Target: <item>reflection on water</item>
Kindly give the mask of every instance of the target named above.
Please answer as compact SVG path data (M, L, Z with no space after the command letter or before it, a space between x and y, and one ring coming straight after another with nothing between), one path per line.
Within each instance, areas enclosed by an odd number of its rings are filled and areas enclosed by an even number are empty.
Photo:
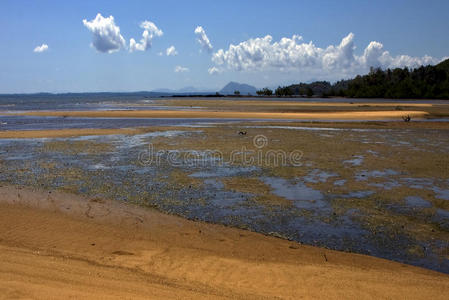
M266 183L273 189L273 193L276 195L292 201L294 205L298 208L310 209L323 208L327 206L329 209L329 202L323 201L324 197L323 194L319 191L309 187L305 185L304 181L292 183L284 179L280 178L265 177L262 181Z
M0 116L0 120L5 124L0 125L0 130L30 130L65 129L83 129L87 128L104 129L126 128L139 127L163 126L206 127L218 123L230 123L239 121L243 121L240 119L191 119L169 118L98 118L48 117L26 116ZM258 120L243 120L246 122L254 122Z

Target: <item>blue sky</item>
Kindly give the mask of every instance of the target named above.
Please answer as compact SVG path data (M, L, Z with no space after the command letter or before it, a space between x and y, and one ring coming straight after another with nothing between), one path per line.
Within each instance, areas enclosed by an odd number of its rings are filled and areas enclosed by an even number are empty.
M212 89L220 88L231 80L252 84L257 87L272 86L322 79L332 81L368 71L370 65L383 67L412 66L437 62L449 55L449 17L449 1L254 1L84 1L4 1L0 1L0 93L39 92L128 91L150 90L160 88L182 88L188 86ZM92 22L98 14L111 26L109 16L113 16L113 26L119 29L124 42L112 53L102 52L91 45L99 25L92 24L91 30L83 21ZM139 43L145 30L154 35L146 49L131 51L130 38ZM209 51L197 41L202 37L193 32L201 25L213 49ZM143 21L149 21L164 33L159 36L150 27L141 26ZM175 47L177 55L168 57L165 50L171 46ZM45 51L34 52L35 47L49 45ZM230 44L239 45L230 49Z

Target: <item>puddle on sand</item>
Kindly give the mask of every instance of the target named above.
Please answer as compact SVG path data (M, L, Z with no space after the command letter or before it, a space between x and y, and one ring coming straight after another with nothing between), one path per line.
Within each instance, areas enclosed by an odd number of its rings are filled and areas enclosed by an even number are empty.
M149 142L149 138L162 137L173 137L189 133L188 131L171 130L173 131L162 131L150 132L142 134L132 135L117 135L115 139L116 139L115 143L117 147L123 149L142 146Z
M440 209L441 208L437 209L432 219L433 219L434 222L438 223L440 227L445 229L445 230L449 231L449 212L448 210Z
M379 154L378 152L371 150L367 150L366 152L377 157Z
M440 216L442 218L447 220L448 222L449 220L449 211L442 209L437 209L436 214Z
M371 183L367 185L371 186L384 189L385 190L390 190L394 188L399 187L402 185L396 181L392 180L389 181L381 183Z
M418 196L408 196L404 199L407 206L408 207L421 207L423 208L432 207L432 204L428 201Z
M266 184L269 185L272 190L273 194L286 199L292 201L295 206L300 209L304 208L306 209L323 208L330 205L324 200L324 195L319 191L309 187L302 181L299 181L295 183L282 178L270 177L264 177L260 179Z
M370 196L374 194L374 191L366 190L368 191L357 191L351 192L347 194L343 195L343 197L348 198L365 198Z
M449 200L449 190L447 189L442 189L438 187L433 187L432 189L436 194L436 198L445 200Z
M342 179L341 180L337 180L333 183L335 187L336 186L344 186L347 181L348 180Z
M343 161L343 164L349 164L353 166L359 166L363 163L364 159L365 158L361 155L357 155L352 158L353 159Z
M265 129L285 129L294 130L315 131L342 131L363 132L381 132L390 131L390 129L372 129L350 128L345 128L323 127L314 127L294 126L245 126L245 128Z
M411 188L415 188L422 189L426 187L430 187L433 186L434 181L432 179L426 178L419 178L408 177L404 178L399 179L404 182L405 182L406 185Z
M370 178L375 178L391 176L400 174L396 171L391 169L386 169L382 171L378 170L368 171L366 170L359 172L355 175L355 179L358 181L364 181Z
M88 169L93 170L103 170L110 169L111 167L103 165L105 164L100 163L96 164L95 164L88 167Z
M242 175L246 175L250 173L255 172L259 170L259 168L254 166L248 167L227 167L221 166L213 170L201 171L195 172L189 175L190 177L197 178L201 178L222 177L235 176Z
M328 179L332 177L339 176L335 173L334 173L323 171L319 169L313 169L308 175L303 177L303 179L305 182L312 183L316 183L320 182L323 183L327 182Z

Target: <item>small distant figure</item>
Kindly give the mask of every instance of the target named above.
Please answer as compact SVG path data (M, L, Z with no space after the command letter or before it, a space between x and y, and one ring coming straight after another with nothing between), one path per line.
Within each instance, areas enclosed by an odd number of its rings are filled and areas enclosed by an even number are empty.
M403 118L404 122L410 122L411 120L411 119L410 115L405 116L401 117Z
M239 131L239 135L245 135L248 133L245 131Z

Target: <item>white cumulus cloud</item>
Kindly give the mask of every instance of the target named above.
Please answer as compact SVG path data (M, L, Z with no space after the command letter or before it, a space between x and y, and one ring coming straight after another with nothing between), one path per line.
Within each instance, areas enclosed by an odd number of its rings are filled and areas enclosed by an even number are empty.
M114 17L110 16L107 18L103 17L99 12L94 20L88 21L85 18L83 21L84 26L88 28L93 34L92 41L92 46L98 51L104 53L111 53L119 50L123 47L126 47L126 43L124 38L120 33L120 28L115 24Z
M194 32L196 34L198 43L207 51L210 52L212 51L213 47L205 31L202 26L197 26Z
M208 73L211 75L213 75L218 74L222 72L222 70L216 67L212 67L208 69Z
M304 71L319 75L329 75L331 70L335 76L353 75L365 72L372 66L385 68L408 67L438 63L441 60L429 56L415 57L404 55L392 56L389 52L385 51L381 43L372 41L365 49L362 55L355 55L354 34L350 33L337 45L331 45L325 48L316 47L312 42L304 43L301 36L294 35L290 38L285 37L275 42L269 34L264 37L250 39L235 45L231 44L227 50L221 49L212 55L212 61L221 69L225 67L232 70L240 71L257 70ZM209 73L215 73L216 69L210 68Z
M37 46L35 47L33 51L33 52L38 53L44 52L48 50L49 48L47 44L43 44L39 46Z
M170 47L166 49L166 55L169 56L176 56L178 53L175 47L174 46L170 46Z
M136 42L135 39L131 38L130 40L129 49L130 47L130 52L137 51L145 51L151 48L152 44L152 41L155 36L159 37L163 35L163 31L158 28L153 22L149 21L143 21L140 25L140 27L144 29L140 42Z
M178 66L175 67L174 72L178 73L187 72L190 70L186 67L183 67L178 65Z

